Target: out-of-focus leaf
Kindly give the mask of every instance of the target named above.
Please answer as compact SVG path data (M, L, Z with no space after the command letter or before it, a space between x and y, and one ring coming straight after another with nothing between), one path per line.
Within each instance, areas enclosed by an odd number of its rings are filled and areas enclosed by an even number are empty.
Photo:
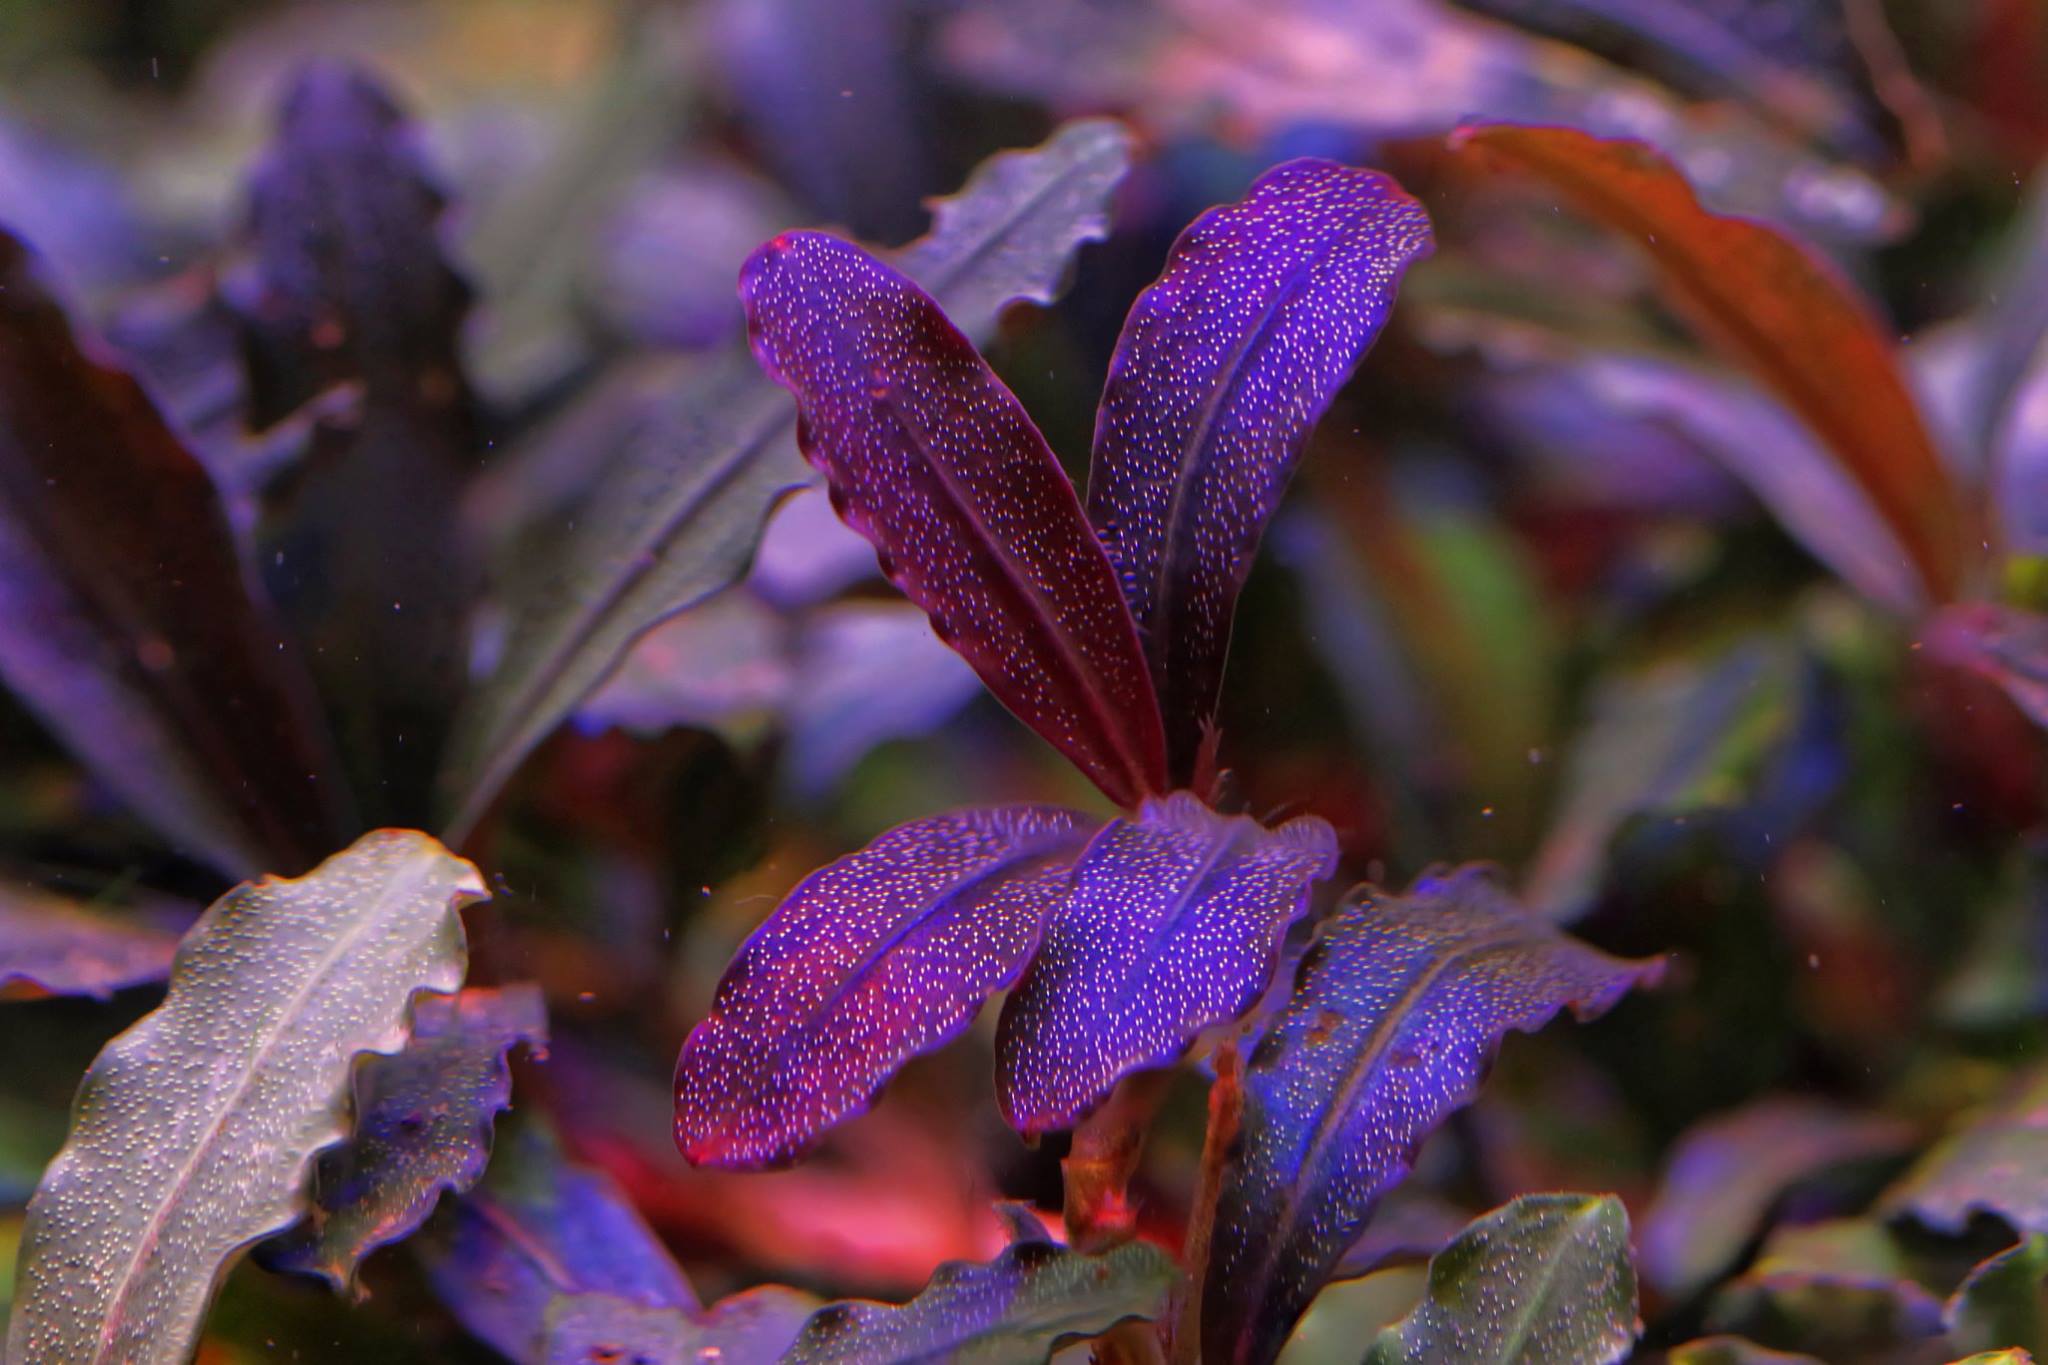
M664 622L637 639L618 667L577 709L577 724L588 729L615 726L640 734L655 734L677 725L726 729L782 712L794 687L795 626L742 586L721 593Z
M1672 1348L1668 1357L1670 1365L1826 1365L1815 1357L1803 1354L1783 1352L1766 1348L1739 1337L1721 1335L1696 1339Z
M787 395L765 379L743 347L702 369L636 427L559 540L561 546L514 588L504 657L463 720L444 778L457 832L471 828L527 753L608 674L634 640L658 622L733 581L743 572L771 506L808 477L794 449L794 415ZM973 341L989 339L1002 308L1014 300L1050 301L1079 246L1107 233L1106 200L1128 166L1129 138L1116 124L1094 120L1069 124L1039 148L986 161L959 194L933 205L933 231L903 251L899 261Z
M530 1120L506 1127L483 1179L475 1188L444 1203L413 1243L437 1295L470 1332L513 1361L539 1360L548 1340L547 1312L560 1295L606 1294L641 1307L697 1312L695 1295L663 1245L608 1177L566 1161L553 1134Z
M1237 598L1308 435L1379 334L1407 266L1434 248L1427 214L1395 181L1377 172L1304 158L1261 176L1239 202L1210 210L1180 234L1160 279L1139 296L1126 321L1101 399L1090 470L1088 508L1136 621L1166 724L1171 773L1177 783L1191 782L1205 727L1213 724Z
M1627 1357L1640 1331L1635 1270L1629 1254L1627 1213L1613 1196L1527 1195L1477 1220L1432 1260L1425 1299L1404 1321L1384 1330L1365 1355L1365 1365L1416 1365L1452 1361L1473 1364L1541 1361L1548 1365L1610 1365Z
M1681 1138L1671 1152L1658 1194L1644 1215L1639 1233L1639 1264L1644 1277L1664 1293L1681 1300L1703 1288L1734 1262L1781 1194L1801 1179L1852 1163L1904 1152L1913 1140L1912 1126L1881 1116L1855 1113L1821 1101L1795 1097L1766 1098L1698 1125Z
M442 202L422 163L413 128L385 90L361 69L319 62L297 74L282 103L274 142L250 179L250 268L231 290L242 323L250 424L268 427L337 382L361 384L361 410L355 421L318 424L311 453L287 492L276 497L259 530L259 562L269 587L308 645L367 820L425 824L442 740L464 682L468 573L456 514L461 486L480 453L474 406L459 354L470 291L441 251L437 228Z
M1158 1317L1179 1275L1170 1257L1146 1242L1130 1242L1098 1255L1082 1255L1046 1239L1020 1240L986 1266L953 1261L940 1265L921 1294L901 1307L855 1300L828 1305L813 1315L781 1361L782 1365L903 1365L924 1361L973 1361L996 1365L1041 1365L1060 1344L1096 1337L1123 1320Z
M631 1362L635 1365L697 1365L701 1362L731 1361L736 1365L780 1360L820 1304L813 1296L780 1286L765 1286L722 1300L695 1318L673 1307L645 1305L602 1292L556 1295L546 1312L544 1365L601 1365L605 1362Z
M360 1053L393 1053L405 1043L414 993L454 991L465 973L466 947L456 910L485 896L477 870L420 833L379 830L296 880L265 879L233 890L204 914L179 949L165 1003L106 1046L81 1085L69 1138L30 1204L19 1273L22 1288L7 1337L10 1360L183 1361L226 1265L241 1249L289 1224L305 1207L304 1185L317 1152L345 1137L351 1072Z
M1332 1282L1361 1278L1395 1266L1426 1263L1459 1235L1470 1219L1452 1205L1424 1194L1405 1199L1398 1194L1381 1205L1358 1240L1344 1254L1330 1275Z
M323 1153L315 1167L312 1210L296 1227L263 1245L257 1255L268 1268L318 1275L339 1293L354 1286L363 1258L376 1249L405 1239L424 1223L445 1191L458 1193L473 1186L485 1171L495 1116L510 1106L509 1051L518 1044L541 1045L546 1041L545 1007L538 988L528 984L422 998L415 1010L412 1041L396 1056L372 1058L355 1077L355 1125L349 1143Z
M1946 606L1924 624L1921 637L1931 656L1967 669L1997 684L2034 724L2048 729L2048 616L2020 608L1980 601Z
M1711 1330L1740 1332L1791 1349L1811 1351L1825 1359L1871 1359L1896 1346L1934 1336L1942 1330L1942 1301L1918 1280L1907 1253L1882 1225L1859 1218L1775 1229L1746 1273L1717 1291L1708 1306L1706 1322Z
M0 892L0 1001L45 995L82 995L105 1001L116 991L166 979L179 933L156 917L94 909L55 895L24 889Z
M1070 759L1116 803L1127 808L1167 786L1159 709L1138 637L1113 569L1057 459L1015 397L927 293L856 246L821 233L789 233L771 240L750 259L740 278L750 337L764 369L796 397L802 452L824 475L842 518L874 544L884 572L930 616L937 634L968 661L999 700Z
M1702 207L1685 179L1660 153L1640 142L1602 140L1569 128L1480 125L1460 129L1453 146L1534 173L1583 211L1644 246L1688 319L1710 340L1727 349L1806 422L1857 482L1909 553L1929 594L1939 601L1954 597L1967 568L1968 529L1958 490L1929 437L1902 378L1887 328L1870 306L1817 257L1764 224L1716 215Z
M677 1144L692 1163L744 1168L791 1162L835 1124L864 1110L885 1081L907 1060L942 1044L966 1027L989 996L1014 981L1038 946L1045 916L1067 896L1076 858L1094 826L1088 817L1059 808L1026 806L954 813L905 824L805 879L747 941L722 979L711 1015L693 1030L680 1054L675 1080Z
M2035 1359L2033 1354L2023 1349L2013 1348L1976 1353L1951 1363L1951 1365L2034 1365Z
M1272 979L1284 930L1306 910L1310 893L1336 866L1336 840L1327 823L1307 816L1270 830L1245 816L1220 816L1188 792L1178 792L1102 829L1072 869L1072 890L1049 918L1038 954L1004 1008L997 1037L997 1086L1004 1115L1017 1130L1031 1136L1069 1128L1099 1104L1124 1074L1174 1063L1202 1029L1233 1020L1256 1004Z
M131 377L94 359L35 276L27 249L0 231L0 677L116 792L191 854L242 875L273 865L299 871L332 844L344 803L299 663L249 592L218 497L208 477Z
M1943 1313L1951 1342L1958 1347L2017 1347L2034 1352L2048 1351L2048 1267L2048 1237L2036 1235L1976 1266L1948 1299Z
M1535 1031L1568 1007L1582 1019L1600 1014L1634 986L1652 984L1662 973L1662 961L1623 962L1566 937L1510 900L1481 868L1423 878L1398 898L1367 888L1353 893L1302 962L1290 1004L1264 1034L1247 1067L1244 1139L1226 1177L1217 1213L1216 1253L1210 1265L1202 1301L1204 1351L1209 1359L1243 1362L1268 1360L1348 1248L1360 1236L1378 1200L1408 1173L1416 1144L1450 1112L1470 1100L1487 1060L1508 1031Z
M2035 1072L2024 1078L2001 1103L1967 1121L1930 1149L1886 1194L1881 1207L1888 1216L1909 1216L1937 1231L1960 1236L1977 1213L1994 1214L2025 1236L2048 1235L2048 1073Z

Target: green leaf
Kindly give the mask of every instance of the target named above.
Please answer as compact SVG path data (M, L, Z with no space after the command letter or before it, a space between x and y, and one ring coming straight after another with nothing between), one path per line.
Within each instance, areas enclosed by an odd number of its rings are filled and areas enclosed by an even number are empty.
M307 1208L306 1181L317 1152L347 1136L351 1077L360 1053L394 1053L406 1042L414 994L455 990L466 971L466 944L456 910L486 895L476 869L421 833L375 831L297 880L268 878L236 888L209 909L183 940L164 1004L108 1044L86 1074L75 1105L71 1137L48 1169L29 1207L7 1357L19 1361L185 1361L217 1284L237 1252L289 1224Z
M1826 1365L1815 1357L1803 1354L1783 1352L1763 1347L1740 1337L1722 1335L1697 1339L1672 1348L1668 1358L1668 1365Z
M768 512L782 496L810 479L794 445L795 409L787 394L761 374L746 346L737 343L729 353L696 372L653 412L616 454L561 539L562 554L513 591L506 647L498 668L460 722L443 782L457 841L473 826L526 755L610 673L634 641L656 624L738 578L747 567ZM940 302L953 322L979 345L990 339L1002 308L1011 300L1051 301L1079 244L1107 235L1107 199L1128 166L1129 135L1114 121L1090 120L1068 124L1036 150L1003 154L983 164L958 195L935 204L933 231L903 251L897 263Z
M1629 1253L1627 1213L1613 1196L1550 1194L1525 1196L1476 1220L1431 1262L1425 1299L1404 1321L1383 1331L1365 1356L1365 1365L1479 1365L1483 1362L1527 1362L1531 1365L1601 1365L1625 1359L1639 1333L1636 1273Z
M1949 1299L1943 1312L1951 1343L1958 1347L2021 1347L2034 1352L2048 1350L2048 1244L2048 1236L2036 1235L1977 1265Z
M1706 1324L1711 1330L1740 1332L1784 1348L1807 1350L1826 1359L1875 1360L1903 1344L1936 1336L1942 1329L1942 1303L1926 1282L1932 1270L1882 1224L1866 1218L1844 1218L1803 1225L1781 1225L1768 1236L1749 1270L1717 1291L1707 1305Z

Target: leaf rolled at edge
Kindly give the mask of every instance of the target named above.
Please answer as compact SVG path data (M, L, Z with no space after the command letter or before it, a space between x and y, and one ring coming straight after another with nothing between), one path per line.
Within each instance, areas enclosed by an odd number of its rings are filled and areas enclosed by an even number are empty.
M1093 819L1061 808L1023 806L951 813L906 824L804 879L749 938L720 982L711 1014L691 1032L679 1056L675 1080L677 1145L694 1164L749 1168L793 1162L835 1124L861 1112L900 1065L959 1034L991 995L1014 982L1038 947L1044 919L1067 895L1075 860L1095 826Z
M786 395L762 376L747 346L737 342L729 353L694 373L615 457L571 527L559 567L513 599L504 660L460 717L443 775L443 795L453 811L449 837L459 839L474 826L524 757L610 673L635 640L660 622L742 576L769 511L785 494L810 480L793 443L795 417ZM1036 148L1005 152L983 161L958 194L932 202L933 228L897 256L903 271L933 293L957 326L978 343L992 338L1001 310L1012 301L1050 302L1061 286L1078 246L1108 234L1108 197L1129 166L1131 135L1112 120L1086 119L1069 122Z
M824 233L785 233L752 255L740 275L750 339L763 369L797 399L799 443L807 459L824 474L840 517L874 544L883 572L929 615L938 636L966 659L999 701L1078 766L1112 801L1127 808L1167 785L1164 742L1153 685L1114 571L1064 471L1024 409L928 293L860 248Z
M346 804L299 656L286 648L265 604L251 594L221 499L205 470L131 375L98 359L40 283L28 248L0 228L0 677L102 781L185 852L239 877L271 868L300 871L341 838Z
M1664 963L1616 959L1563 935L1510 900L1481 866L1425 876L1399 897L1366 886L1352 893L1301 962L1290 1004L1265 1032L1246 1069L1243 1139L1226 1174L1202 1302L1204 1359L1242 1364L1269 1360L1365 1225L1380 1197L1407 1175L1416 1145L1448 1114L1470 1100L1499 1041L1510 1031L1534 1031L1568 1008L1581 1020L1601 1014L1630 989L1659 980Z
M1179 235L1161 277L1138 297L1123 328L1098 409L1087 504L1138 626L1165 723L1174 781L1191 782L1204 727L1214 719L1238 594L1309 433L1380 333L1406 267L1432 250L1430 226L1422 206L1382 173L1302 158L1261 175L1241 201L1211 209Z
M1959 490L1940 457L1902 376L1888 329L1864 298L1822 259L1766 224L1712 213L1700 204L1689 184L1662 154L1645 143L1596 136L1563 127L1476 124L1454 131L1450 145L1535 174L1587 214L1645 248L1683 312L1711 340L1734 355L1806 422L1860 486L1905 547L1934 601L1953 599L1968 569L1969 529Z
M234 1255L303 1212L306 1180L316 1153L346 1136L352 1066L363 1052L396 1052L407 1036L414 993L453 991L463 978L467 952L457 910L486 895L475 868L416 831L376 831L297 880L266 879L234 889L204 914L179 949L165 1003L106 1046L80 1085L71 1134L31 1201L18 1270L18 1298L9 1327L8 1360L184 1361L195 1340L209 1300Z
M1637 1283L1629 1248L1629 1220L1620 1200L1610 1195L1528 1194L1478 1219L1431 1261L1423 1303L1399 1323L1384 1329L1365 1356L1364 1365L1418 1365L1455 1360L1461 1365L1514 1365L1531 1360L1551 1365L1611 1365L1627 1357L1642 1329L1637 1317Z
M411 1042L395 1056L372 1056L357 1073L355 1120L349 1142L322 1154L316 1166L312 1209L296 1226L259 1247L257 1258L266 1268L318 1276L338 1293L354 1288L362 1260L376 1249L402 1240L420 1228L444 1193L466 1191L483 1175L490 1152L494 1119L511 1103L510 1051L517 1045L546 1043L546 1009L538 987L529 982L498 988L469 988L454 996L426 996L416 1004Z

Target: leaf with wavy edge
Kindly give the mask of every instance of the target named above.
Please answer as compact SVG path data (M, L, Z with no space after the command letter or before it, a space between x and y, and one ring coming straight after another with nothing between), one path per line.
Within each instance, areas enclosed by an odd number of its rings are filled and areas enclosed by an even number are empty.
M901 1306L859 1301L832 1303L814 1314L781 1360L781 1365L906 1365L929 1361L973 1361L980 1365L1041 1365L1059 1345L1098 1336L1124 1320L1159 1317L1180 1274L1169 1256L1145 1242L1129 1242L1099 1255L1083 1255L1040 1236L1022 1238L985 1266L953 1261L939 1265L925 1289Z
M80 1085L71 1134L30 1203L7 1353L9 1360L88 1362L185 1361L216 1286L235 1254L303 1213L307 1178L317 1152L345 1138L352 1071L359 1054L395 1052L406 1042L414 994L455 990L465 973L466 946L457 910L486 896L476 869L421 833L389 830L368 834L303 877L245 883L214 904L183 940L164 1004L107 1045Z
M1103 1100L1123 1074L1174 1063L1202 1029L1235 1019L1259 1001L1275 972L1281 935L1307 908L1309 893L1336 865L1335 835L1322 820L1305 816L1269 831L1248 817L1219 815L1188 792L1146 803L1136 818L1112 821L1092 841L1073 872L1073 891L1048 921L1039 954L1005 1007L998 1032L998 1091L1005 1118L1020 1132L1036 1135L1070 1127Z
M741 577L774 502L810 479L793 444L795 417L786 394L763 377L745 345L683 383L616 454L541 578L514 596L504 658L460 722L444 777L444 794L454 809L451 838L470 829L526 755L610 672L633 642L655 624ZM1039 147L985 160L958 194L935 202L933 231L898 256L902 269L933 295L957 327L978 343L993 338L999 313L1010 301L1050 302L1080 245L1106 236L1108 198L1128 167L1131 137L1115 122L1093 119L1068 123Z
M1470 1101L1500 1040L1510 1031L1536 1031L1566 1008L1583 1020L1604 1012L1631 988L1658 980L1663 961L1621 961L1565 936L1518 905L1478 866L1422 877L1402 896L1364 887L1351 894L1302 961L1288 1008L1268 1027L1246 1068L1244 1139L1226 1175L1202 1303L1204 1358L1237 1363L1269 1360L1369 1219L1380 1198L1407 1175L1416 1145L1452 1111Z
M835 1124L863 1111L884 1083L909 1059L938 1047L965 1028L987 999L1016 980L1038 945L1045 916L1067 896L1075 859L1096 825L1090 817L1056 807L1020 806L945 814L896 827L866 847L806 877L750 937L721 980L710 1016L692 1031L679 1056L675 1080L677 1145L696 1164L744 1168L792 1162Z
M1888 1217L1910 1216L1938 1232L1961 1236L1977 1213L1994 1214L2023 1235L2048 1235L2048 1070L2037 1070L2022 1080L2004 1100L1970 1119L1933 1146L1882 1198L1879 1209Z
M1305 440L1385 324L1405 268L1433 249L1429 222L1422 206L1382 173L1302 158L1260 176L1242 200L1207 211L1181 234L1158 281L1139 296L1124 325L1098 409L1087 506L1136 619L1165 720L1173 780L1191 782L1204 728L1214 718L1236 601Z
M1462 1365L1515 1365L1532 1360L1549 1365L1611 1365L1628 1357L1640 1332L1636 1275L1630 1255L1628 1216L1619 1199L1609 1195L1537 1194L1524 1196L1480 1218L1431 1261L1423 1303L1399 1323L1384 1329L1365 1356L1365 1365L1417 1365L1455 1360Z
M646 1308L666 1308L693 1315L699 1308L693 1290L661 1242L607 1175L567 1161L553 1133L531 1119L506 1123L482 1182L444 1204L412 1243L436 1294L468 1331L513 1361L534 1361L546 1346L549 1306L563 1295L604 1294Z
M356 1075L356 1120L348 1143L323 1153L315 1168L313 1209L293 1229L258 1248L258 1258L267 1268L320 1276L338 1292L354 1287L362 1259L375 1249L403 1240L424 1224L444 1192L460 1192L473 1186L486 1169L495 1117L511 1104L510 1052L518 1044L542 1045L547 1037L545 1005L537 985L524 983L500 988L471 988L453 996L429 996L418 1001L410 1044L394 1057L372 1057Z
M798 400L800 447L824 475L841 518L875 545L883 572L930 615L935 633L971 664L994 695L1091 778L1112 800L1126 807L1165 787L1165 760L1158 708L1136 630L1109 562L1062 468L1022 406L932 298L908 279L852 244L821 233L788 233L767 243L749 259L740 277L749 335L764 370Z
M134 912L116 913L83 905L58 895L32 890L0 891L0 1002L21 997L85 996L104 1001L116 991L163 980L168 975L179 934L155 916Z
M1640 244L1654 260L1669 291L1701 332L1745 364L1809 425L1862 488L1908 552L1933 599L1950 600L1962 583L1970 550L1960 495L1905 384L1888 328L1865 299L1822 259L1768 225L1712 213L1701 206L1685 178L1661 153L1643 142L1602 139L1570 128L1495 124L1462 127L1452 136L1452 147L1533 173L1590 216Z

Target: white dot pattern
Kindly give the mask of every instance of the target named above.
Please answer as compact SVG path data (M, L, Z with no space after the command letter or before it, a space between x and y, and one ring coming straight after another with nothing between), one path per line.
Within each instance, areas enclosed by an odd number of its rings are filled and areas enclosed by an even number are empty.
M765 370L798 398L800 447L827 478L834 506L847 523L876 545L882 571L931 616L935 632L966 659L1003 703L1068 756L1118 804L1128 807L1167 784L1159 714L1134 627L1106 557L1069 481L1022 407L930 297L907 279L850 243L819 233L789 233L762 246L742 270L741 289L754 350Z
M1402 897L1363 888L1349 899L1302 962L1291 1003L1260 1041L1246 1069L1243 1135L1219 1201L1215 1247L1203 1298L1205 1360L1270 1360L1383 1195L1407 1175L1415 1147L1444 1117L1469 1101L1501 1038L1511 1030L1534 1031L1567 1007L1583 1019L1602 1013L1633 986L1654 984L1664 962L1619 960L1561 934L1520 907L1479 867L1421 879Z
M1065 896L1074 863L1096 822L1083 814L1054 807L1021 806L947 814L909 823L804 879L747 941L719 985L712 1012L684 1043L676 1073L676 1141L693 1163L742 1168L786 1164L802 1154L831 1126L862 1111L900 1065L959 1034L990 995L1014 982L1039 941L1043 917Z
M1005 1008L998 1037L998 1091L1006 1119L1020 1131L1031 1135L1068 1128L1104 1099L1121 1075L1174 1062L1202 1029L1235 1018L1257 1002L1275 971L1280 934L1306 908L1310 888L1334 870L1335 836L1324 822L1310 816L1269 831L1247 817L1219 815L1184 791L1146 804L1138 818L1113 821L1091 842L1075 870L1073 892L1048 921L1038 956Z
M1262 176L1243 201L1210 210L1181 234L1162 277L1139 297L1127 320L1103 393L1095 432L1088 507L1139 627L1166 724L1173 777L1185 781L1219 693L1235 602L1306 437L1381 330L1406 266L1432 249L1429 222L1422 206L1379 172L1301 159Z

